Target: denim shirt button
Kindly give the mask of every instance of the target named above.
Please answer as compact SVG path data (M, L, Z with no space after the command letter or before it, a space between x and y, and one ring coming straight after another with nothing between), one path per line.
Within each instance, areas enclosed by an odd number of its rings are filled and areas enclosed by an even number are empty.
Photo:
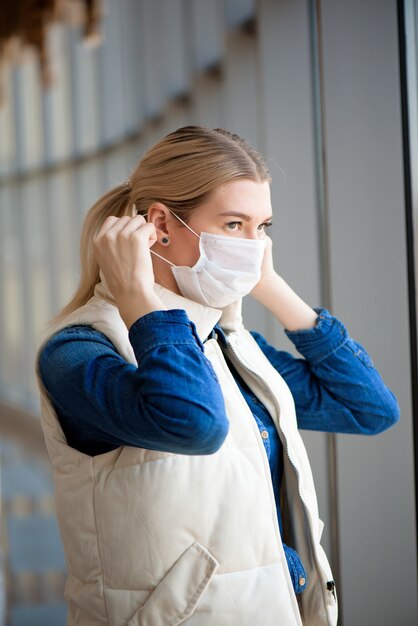
M305 584L306 580L305 579L302 575L301 577L300 577L298 582L300 586L306 585Z
M266 430L262 430L264 431L261 431L261 435L263 439L267 439L269 436L267 431Z

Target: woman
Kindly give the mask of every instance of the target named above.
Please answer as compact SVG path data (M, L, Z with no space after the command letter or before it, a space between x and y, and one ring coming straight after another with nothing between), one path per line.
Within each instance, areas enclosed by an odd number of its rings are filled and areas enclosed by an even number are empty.
M337 623L337 595L330 567L320 543L323 525L319 516L311 470L298 428L335 432L375 434L392 426L400 417L396 398L384 383L364 348L350 337L343 323L322 307L310 308L274 270L267 228L271 223L270 176L263 158L241 138L222 129L186 126L166 136L146 153L129 180L101 197L87 215L81 241L82 271L80 289L49 328L39 349L37 370L42 402L42 424L55 475L57 512L69 571L65 594L69 609L68 625L154 626L185 623L191 626L267 625L333 625ZM305 359L271 347L259 333L246 331L241 318L242 297L249 294L271 311Z

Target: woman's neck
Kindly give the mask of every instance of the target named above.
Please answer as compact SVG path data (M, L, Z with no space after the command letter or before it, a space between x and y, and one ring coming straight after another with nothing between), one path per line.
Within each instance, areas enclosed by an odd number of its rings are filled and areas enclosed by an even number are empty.
M177 294L178 295L182 295L180 291L174 276L169 265L157 257L152 255L153 270L154 274L154 278L155 282L164 287Z

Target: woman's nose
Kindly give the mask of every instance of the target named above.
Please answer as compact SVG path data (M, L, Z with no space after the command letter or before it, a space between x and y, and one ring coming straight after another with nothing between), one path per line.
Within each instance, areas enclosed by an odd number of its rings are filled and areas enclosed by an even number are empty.
M263 231L256 228L254 229L249 229L249 230L246 235L247 238L250 239L254 239L256 240L261 239L265 236L264 235Z

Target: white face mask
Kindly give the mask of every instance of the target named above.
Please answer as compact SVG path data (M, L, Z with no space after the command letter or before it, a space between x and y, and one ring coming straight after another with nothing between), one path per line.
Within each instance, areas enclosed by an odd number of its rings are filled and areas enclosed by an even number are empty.
M191 232L199 238L200 257L193 267L175 265L152 250L149 251L171 265L174 277L183 296L201 304L216 308L222 308L248 294L260 279L266 241L240 238L213 234L201 231L200 236L194 231L180 218L172 212Z

